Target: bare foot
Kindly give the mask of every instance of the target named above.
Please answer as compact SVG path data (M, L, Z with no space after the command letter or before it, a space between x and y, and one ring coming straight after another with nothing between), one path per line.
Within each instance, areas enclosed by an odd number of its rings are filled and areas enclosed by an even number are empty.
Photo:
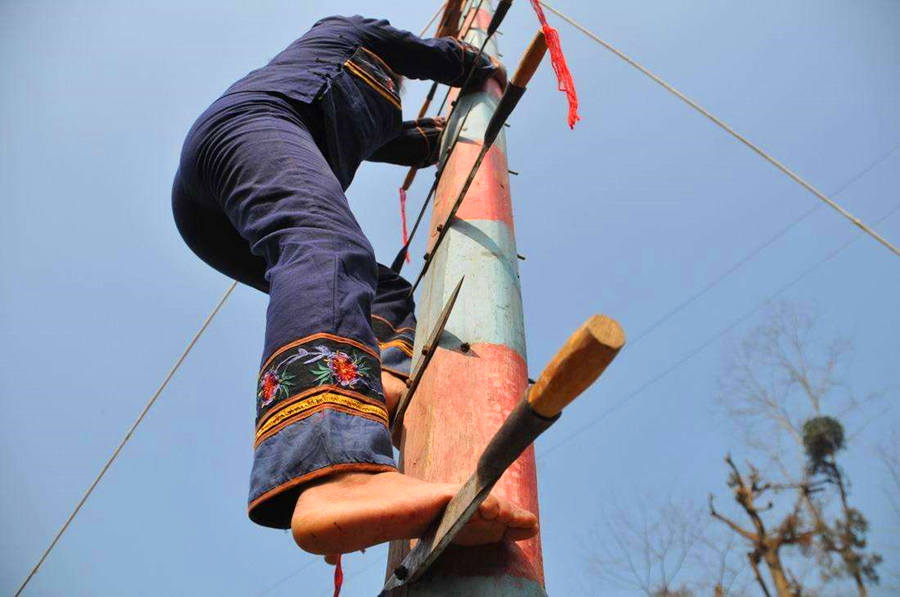
M400 378L386 371L382 371L381 377L389 418L393 421L393 416L402 393L406 391L407 387L405 382Z
M307 552L323 555L346 553L394 539L409 539L421 537L457 491L456 485L429 483L395 472L375 473L350 473L335 475L303 491L296 504L292 519L292 533L297 544ZM534 515L500 498L489 495L455 541L463 545L478 545L504 540L517 541L533 537L537 532L537 520Z

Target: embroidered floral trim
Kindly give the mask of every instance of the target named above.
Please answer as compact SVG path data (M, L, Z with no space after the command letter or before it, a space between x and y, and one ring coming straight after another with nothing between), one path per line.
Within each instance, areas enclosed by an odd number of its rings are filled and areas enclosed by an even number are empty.
M276 370L269 370L262 375L259 384L258 397L261 401L261 406L267 406L275 400L279 398L286 398L289 394L290 388L292 387L295 376L286 371L279 374Z
M280 349L266 362L259 376L257 395L257 424L278 404L314 388L330 388L351 390L363 397L375 401L383 401L380 382L380 359L363 345L352 340L326 334L317 334L292 343Z
M285 403L269 413L267 417L260 423L256 432L255 445L278 432L286 426L322 410L329 408L350 414L360 416L388 424L388 415L384 405L371 403L360 397L326 390L301 399Z

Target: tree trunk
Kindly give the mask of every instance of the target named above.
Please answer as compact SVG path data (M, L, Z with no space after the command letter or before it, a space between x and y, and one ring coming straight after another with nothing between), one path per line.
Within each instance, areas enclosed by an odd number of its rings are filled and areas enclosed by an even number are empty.
M790 583L785 573L777 551L769 550L762 556L770 572L775 587L776 593L778 597L795 597L795 593L791 589Z
M747 553L749 562L754 572L754 576L762 591L765 597L771 597L769 590L760 573L758 565L759 558L756 552Z

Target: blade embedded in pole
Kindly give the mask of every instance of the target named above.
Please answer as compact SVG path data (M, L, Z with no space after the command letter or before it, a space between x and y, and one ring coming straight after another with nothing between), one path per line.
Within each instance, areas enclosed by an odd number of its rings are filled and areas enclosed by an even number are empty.
M385 597L393 591L417 581L449 545L489 494L504 472L536 438L554 423L559 417L546 418L536 413L527 400L528 392L527 388L525 394L516 409L512 411L480 457L475 471L448 504L440 520L432 526L395 570L384 586L379 597Z
M417 364L409 379L408 387L401 397L396 408L391 427L391 431L395 441L399 443L399 434L402 429L402 421L406 410L438 346L447 322L461 290L464 279L462 276L445 304L441 313L422 351L422 358Z
M557 352L534 385L525 389L522 398L491 439L479 458L474 472L448 504L443 514L395 569L382 590L381 596L418 580L452 541L488 495L501 476L535 439L556 421L564 408L580 395L601 375L620 352L625 343L625 335L618 322L601 315L595 315L586 321Z
M505 178L506 163L502 131L468 194L469 202L478 194L479 204L460 209L454 224L463 217L486 235L478 240L497 244L489 252L475 239L453 237L443 244L422 288L417 313L423 330L432 330L452 288L465 273L467 290L465 305L456 307L446 329L460 338L445 334L404 417L400 450L404 473L426 481L463 483L476 466L479 455L524 391L527 376L520 285L508 266L514 266L516 250L511 221L491 221L494 214L509 213L511 198ZM543 595L539 535L511 549L501 544L484 546L474 553L468 550L445 552L437 561L441 571L427 574L408 589L411 594L508 595ZM432 204L439 215L431 218L429 246L438 233L433 227L443 221L481 147L486 125L504 90L490 81L485 88L462 98L447 128L454 131L468 110L472 109L466 128L435 192ZM503 475L492 492L514 498L517 504L531 512L539 512L534 455L528 450L514 465L515 474ZM409 540L398 540L391 543L387 576L391 575L411 549ZM486 27L493 9L490 1L485 1L476 21L478 29ZM483 39L484 32L472 30L465 40L479 47ZM499 57L495 35L484 53ZM453 349L463 339L468 346ZM445 151L452 135L441 144ZM421 348L422 338L417 341L417 353ZM503 187L490 185L496 179Z
M497 9L494 13L490 22L484 39L482 43L465 80L461 88L460 95L468 91L468 87L471 82L478 63L483 55L488 42L498 28L508 11L512 3L512 0L501 0ZM471 29L474 22L478 14L473 14L469 27Z
M489 40L497 30L512 4L512 0L501 0L489 24L484 40L460 90L460 95L466 93L476 68ZM440 167L438 176L423 205L406 242L399 252L391 266L392 270L399 273L406 256L410 244L432 195L436 188L440 173ZM418 118L423 118L429 107L436 91L437 83L434 82L420 110ZM408 190L416 176L418 168L411 167L407 173L402 186L403 190ZM484 0L480 1L464 30L459 33L458 37L463 37L471 29L480 8ZM444 165L451 155L459 137L457 133L457 138L451 146L443 160ZM448 89L437 112L439 115L443 110L450 93L450 89ZM449 121L455 111L457 103L455 101L447 120ZM460 127L461 131L468 116L468 111Z
M486 32L485 38L482 43L465 80L460 91L460 95L466 93L478 63L482 56L489 41L501 24L512 4L512 0L501 0L491 19ZM482 0L475 9L474 13L469 22L466 32L470 29L474 23L483 1ZM442 112L450 94L450 90L448 89L437 112ZM450 116L452 115L458 101L454 101L452 105ZM464 36L465 32L462 32L460 37Z
M439 164L436 172L434 181L419 212L405 244L401 248L391 265L392 270L399 273L401 270L412 240L423 218L428 205L433 197L439 183L445 167L459 141L471 111L470 109L466 113L446 154Z
M513 77L509 83L487 126L481 150L466 180L443 223L437 227L438 237L427 254L423 267L411 288L410 295L414 292L428 270L438 249L443 241L487 153L490 149L507 119L518 103L525 91L527 85L546 53L547 47L543 32L538 31L525 53Z

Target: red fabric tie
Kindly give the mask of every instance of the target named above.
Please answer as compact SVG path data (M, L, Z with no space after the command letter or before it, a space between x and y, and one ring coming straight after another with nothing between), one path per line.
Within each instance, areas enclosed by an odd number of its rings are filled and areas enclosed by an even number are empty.
M402 235L403 247L407 246L408 240L408 234L406 210L406 189L399 187L399 195L402 229ZM411 262L408 250L404 259L407 263Z
M341 555L337 554L334 576L334 597L339 597L341 589L343 582L343 573L341 563Z
M530 0L533 7L541 24L551 58L551 62L558 81L558 89L566 93L568 102L568 124L571 129L580 118L578 114L578 100L573 78L568 66L562 49L558 31L549 25L539 0Z

